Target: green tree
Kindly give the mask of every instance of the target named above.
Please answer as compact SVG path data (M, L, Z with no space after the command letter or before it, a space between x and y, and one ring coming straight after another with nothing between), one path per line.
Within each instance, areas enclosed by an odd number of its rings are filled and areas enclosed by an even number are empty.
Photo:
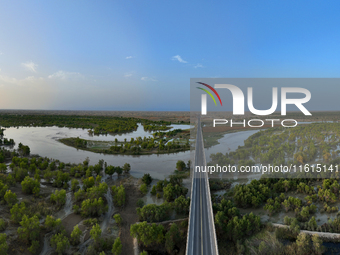
M72 179L71 182L71 190L74 192L78 190L80 186L79 185L79 181L76 179Z
M146 174L144 174L142 178L143 183L147 184L145 185L150 185L153 179L152 178L150 174L148 173Z
M92 177L87 178L86 177L83 181L84 186L83 189L86 190L89 188L93 187L95 185L95 181L94 177L90 176Z
M53 236L51 239L51 246L55 249L58 254L58 255L62 255L70 246L69 240L63 233L59 233L54 235Z
M297 237L296 243L298 248L298 253L301 254L310 254L310 238L306 233L302 233L302 231Z
M123 172L123 168L119 166L117 166L116 168L115 166L115 171L118 175L118 178Z
M0 254L3 255L7 255L8 245L6 239L7 241L7 234L5 233L1 233L0 236Z
M175 211L178 213L187 213L189 212L190 200L191 199L186 199L182 194L181 196L176 199L175 198L174 205Z
M140 187L140 191L144 196L146 194L148 190L147 191L147 186L144 182Z
M10 191L12 190L7 190L4 196L4 199L6 202L10 207L16 203L17 203L18 199L17 200L17 195L14 193Z
M51 215L47 215L45 221L44 225L45 227L48 231L52 231L55 226L55 218Z
M100 197L99 199L87 199L82 202L81 207L81 214L86 217L91 216L99 216L108 210L108 206L104 204L104 200Z
M130 164L129 163L125 163L123 167L123 170L125 174L128 174L130 172L131 168Z
M113 255L120 255L122 251L122 245L119 237L118 236L115 240L113 245L112 246L112 251Z
M111 176L112 178L112 176L115 172L115 167L111 165L110 165L106 167L105 172L107 174Z
M90 231L91 238L93 239L95 243L98 243L100 239L102 231L101 230L100 226L99 226L97 222L96 226L95 224Z
M125 204L126 196L125 189L123 185L118 186L118 187L114 185L114 186L111 187L112 192L113 196L113 201L115 205L116 206L120 207L124 205Z
M156 187L157 186L153 185L151 192L152 195L156 195L157 192Z
M7 167L8 166L4 163L0 163L0 172L2 173L6 173Z
M323 254L325 249L324 248L322 245L322 243L323 243L318 234L314 234L312 237L313 247L315 253L318 254Z
M5 230L7 226L7 222L5 222L1 217L0 222L0 231L4 231Z
M161 244L164 238L164 228L162 225L158 225L154 223L150 225L145 221L138 224L135 224L131 225L130 229L130 233L133 237L137 238L139 242L146 246L149 246L153 244Z
M108 186L106 182L102 182L101 184L100 182L98 186L94 186L88 189L87 192L87 197L91 199L97 198L95 199L102 197L103 199L106 192L107 194Z
M142 199L138 199L136 203L136 205L139 209L140 208L144 206L144 201Z
M185 169L186 165L184 161L180 160L178 160L176 164L176 169L179 171L181 171Z
M115 214L114 216L115 222L118 224L116 225L121 225L122 221L122 218L120 214Z
M75 225L71 234L71 243L74 245L76 245L80 243L80 238L82 234L82 232L79 228L77 224L76 227Z
M33 240L30 247L28 249L29 252L33 254L36 254L40 246L39 241L37 240Z
M141 208L137 208L137 213L140 219L140 221L157 222L163 221L167 219L168 219L169 216L172 208L172 204L166 202L160 205L152 204L148 204L144 206Z
M168 184L167 186L163 188L163 196L165 200L169 202L174 200L182 195L184 196L187 194L188 190L187 188L176 185Z
M55 204L59 207L65 204L66 202L66 191L62 189L60 190L56 190L55 192L51 194L50 201Z
M57 173L55 180L53 184L55 186L60 188L61 187L67 187L67 184L70 179L69 174L70 173L66 173L62 171L58 170Z
M23 192L27 194L31 194L38 195L40 191L40 184L38 180L35 180L31 178L28 176L26 176L24 180L21 182L22 190Z
M147 251L143 251L139 254L142 255L148 255Z
M22 218L22 220L20 223L21 227L18 228L17 231L20 239L27 242L30 241L38 240L40 235L40 223L38 218L35 214L34 216L30 218L26 215L25 214Z
M181 240L181 237L179 229L177 224L175 223L173 223L170 228L170 230L166 233L165 238L165 247L168 252L169 253L171 254L175 247L176 246L178 245Z
M23 216L26 212L26 207L24 202L19 203L21 204L15 204L10 210L11 215L11 219L16 223L19 223L22 219Z

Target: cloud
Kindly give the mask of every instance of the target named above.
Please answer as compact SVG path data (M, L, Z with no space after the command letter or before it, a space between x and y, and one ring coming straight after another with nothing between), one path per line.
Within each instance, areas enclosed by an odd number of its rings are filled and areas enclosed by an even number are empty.
M18 80L15 78L10 77L2 75L0 75L0 82L9 83L9 84L13 84L17 83Z
M180 62L181 63L187 63L187 61L183 60L180 55L175 55L177 56L173 56L172 59L172 60L176 60Z
M22 85L26 85L33 82L39 82L44 81L44 79L43 77L39 77L29 76L23 79L18 79L11 77L3 75L0 75L0 84L4 84L2 83L9 84L14 84L22 86Z
M38 65L34 63L31 61L30 62L22 63L23 66L28 70L34 72L36 72L36 69Z
M198 63L198 64L193 67L195 68L203 68L204 66Z
M151 81L156 82L157 80L153 78L147 77L141 77L141 80L144 81Z
M60 71L57 72L48 76L49 79L53 79L68 80L76 80L84 78L85 77L81 74L77 72L68 72L60 70Z
M3 52L0 51L0 55L3 55Z
M132 76L134 74L132 72L128 72L124 74L124 77L127 78Z
M127 56L126 59L131 59L135 57L132 56Z

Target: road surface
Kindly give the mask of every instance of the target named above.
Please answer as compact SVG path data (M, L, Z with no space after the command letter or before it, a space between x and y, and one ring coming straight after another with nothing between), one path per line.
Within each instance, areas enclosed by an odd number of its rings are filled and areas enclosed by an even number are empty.
M211 198L209 188L207 173L195 172L195 166L205 166L206 164L200 120L198 119L196 143L195 158L193 168L193 178L189 222L186 255L218 255L217 242L212 211Z

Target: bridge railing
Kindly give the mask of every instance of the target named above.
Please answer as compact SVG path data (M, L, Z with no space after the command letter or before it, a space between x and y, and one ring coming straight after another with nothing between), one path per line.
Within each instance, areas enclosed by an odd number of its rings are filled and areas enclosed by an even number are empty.
M193 189L194 179L193 181L194 175L194 167L196 163L196 153L194 153L194 157L193 161L191 165L192 165L192 174L191 179L192 177L191 193L190 200L189 213L188 228L187 235L186 250L185 254L188 255L189 237L191 222L191 206L193 199ZM196 151L198 141L197 140L197 134L196 136L196 140L195 151Z

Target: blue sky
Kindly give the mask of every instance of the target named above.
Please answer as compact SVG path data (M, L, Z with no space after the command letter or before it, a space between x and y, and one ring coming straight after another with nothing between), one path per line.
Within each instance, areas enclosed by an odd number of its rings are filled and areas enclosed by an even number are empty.
M174 1L156 0L134 1L60 1L2 1L0 11L0 108L15 109L109 110L190 110L190 78L204 77L339 77L340 63L339 1L252 1ZM323 110L332 110L325 105ZM333 96L337 93L329 93Z

